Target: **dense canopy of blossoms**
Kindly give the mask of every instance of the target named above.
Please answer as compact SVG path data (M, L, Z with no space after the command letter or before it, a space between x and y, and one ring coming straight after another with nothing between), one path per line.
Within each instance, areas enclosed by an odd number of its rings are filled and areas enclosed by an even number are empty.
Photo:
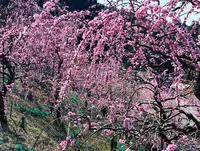
M163 150L165 141L169 145L164 149L167 151L174 151L178 145L187 145L190 141L182 143L183 133L187 139L196 140L195 134L199 133L200 125L200 121L196 116L200 105L199 100L200 60L200 35L197 36L197 27L199 27L199 21L196 21L190 30L184 24L187 20L190 13L200 9L199 1L187 1L169 0L164 7L161 5L159 0L128 1L129 7L117 7L124 0L111 1L106 9L99 12L97 16L92 19L87 19L88 16L93 15L88 11L70 12L59 7L58 0L45 2L42 10L35 6L34 14L30 13L25 15L21 9L18 14L14 14L15 20L12 16L7 21L5 26L0 29L0 57L4 59L5 64L10 74L16 72L23 80L30 87L37 86L42 88L48 97L45 103L53 103L54 109L58 111L59 116L68 116L67 120L83 124L82 131L102 129L106 135L114 136L123 131L123 136L120 135L119 143L124 144L130 149L138 146L137 144L155 143ZM193 75L196 81L193 95L189 95L186 91L187 70L195 72ZM67 145L74 147L76 138L68 138L59 144L63 150ZM191 2L192 8L186 14L185 21L181 22L181 17L184 12L184 8ZM76 104L71 101L70 94L74 93L80 100ZM63 110L69 111L67 115L61 115L62 111L60 106L64 105ZM84 109L88 111L81 115L79 111ZM30 9L28 1L23 7ZM192 85L192 81L187 81L188 86ZM176 144L171 144L173 140L178 140ZM189 122L193 124L192 128L188 126ZM192 108L193 112L189 112Z

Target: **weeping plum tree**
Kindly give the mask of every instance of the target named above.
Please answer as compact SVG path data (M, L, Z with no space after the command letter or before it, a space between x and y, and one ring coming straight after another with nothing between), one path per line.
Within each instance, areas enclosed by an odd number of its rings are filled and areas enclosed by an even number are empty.
M200 52L199 41L199 36L192 36L200 24L197 20L191 30L188 30L184 24L187 20L190 13L199 10L199 2L194 0L192 1L184 1L168 0L165 6L161 5L159 0L127 1L128 6L122 7L121 1L108 1L112 9L102 10L93 20L88 20L86 16L90 15L90 11L68 12L70 11L60 9L60 15L56 16L52 15L52 11L59 7L56 0L54 1L48 1L43 5L43 10L24 20L24 24L17 24L13 20L13 28L6 28L7 32L3 32L2 37L10 36L14 33L17 35L23 35L22 38L14 38L12 43L14 44L13 48L9 58L18 61L21 68L28 76L27 81L34 81L30 79L36 79L48 86L51 93L50 97L54 102L55 108L59 108L62 103L66 104L65 108L68 112L67 119L71 119L71 123L75 121L83 133L88 130L102 131L107 135L112 137L113 142L117 141L126 146L128 150L137 148L142 144L148 146L156 145L163 149L172 151L176 149L176 144L188 147L197 140L199 136L200 122L198 118L199 114L199 77L200 63L199 56ZM193 91L194 95L190 95L184 89L187 70L192 70L194 73L194 81L187 82L187 85L193 87ZM69 145L78 148L72 135L62 142L58 148L65 148ZM183 23L180 18L187 4L191 4L192 8L187 13ZM69 94L73 92L81 100L75 104L71 102ZM6 49L10 46L9 40L1 37L1 43L6 43ZM53 73L45 74L47 67ZM83 107L87 110L87 114L82 114ZM29 70L22 65L24 62L29 68ZM113 151L117 147L112 144ZM81 136L80 132L76 139ZM3 48L1 45L1 50L3 53ZM57 93L57 97L53 96Z
M3 98L5 98L7 90L5 85L9 85L13 83L16 79L20 79L24 83L30 88L34 86L43 92L44 90L48 97L47 102L53 102L53 106L57 104L54 100L58 100L60 87L59 83L62 76L63 57L60 53L60 46L55 45L52 53L47 52L47 54L41 53L38 53L34 50L36 49L40 52L42 47L38 45L39 43L39 36L42 39L49 39L44 37L52 36L51 34L62 29L63 24L71 21L63 22L63 20L59 21L59 19L64 17L65 10L60 11L60 3L67 5L63 1L59 2L59 5L49 3L45 3L42 13L40 8L36 5L41 3L37 1L33 2L29 1L22 1L24 0L16 2L10 1L5 4L5 1L1 1L1 7L3 8L1 12L1 41L2 45L1 50L2 67L3 71L1 72L3 81L2 84L1 111L2 123L4 119L6 122L5 110L4 110L6 102L3 102ZM51 20L52 25L51 27L55 26L52 30L52 33L47 30L49 30L48 27L44 27L43 31L41 32L42 36L40 35L39 30L34 32L35 29L43 30L39 28L41 24L37 24L40 22L40 16L45 22L45 24ZM67 35L72 31L66 31L64 35L59 34L60 40L66 42L71 37ZM55 22L54 11L58 15L62 15L58 18L58 23ZM60 118L60 107L54 111L57 111L56 116ZM95 0L94 2L87 2L87 9L90 5L96 4ZM56 26L58 24L62 25L59 30ZM36 12L41 12L40 15L34 14ZM44 41L45 45L49 45L47 41ZM31 43L27 41L32 37ZM46 30L47 31L46 36L43 32ZM24 48L18 46L23 44ZM70 29L74 25L70 25L69 28ZM8 81L4 83L6 77ZM85 8L80 8L80 10L84 10ZM67 29L66 25L63 30ZM75 27L72 32L76 31ZM77 35L73 35L71 36L78 37ZM52 6L55 9L51 9ZM31 31L33 35L29 33ZM52 40L56 40L53 37ZM86 5L86 2L83 3Z
M131 136L138 142L142 143L153 141L156 143L160 139L159 147L163 150L165 142L169 144L176 140L180 143L183 135L188 135L192 134L192 140L198 135L199 125L199 121L196 115L198 115L199 100L199 82L198 78L199 68L199 50L198 39L191 36L200 22L196 22L192 30L189 31L181 21L180 17L186 4L192 3L192 7L185 17L184 22L189 18L186 17L196 9L199 10L199 3L195 1L184 1L177 5L178 1L169 1L165 6L161 6L159 1L147 1L142 2L134 1L130 1L130 9L124 8L115 11L107 10L100 12L99 15L82 28L82 40L78 47L77 57L84 51L88 56L88 68L79 67L71 68L70 76L72 79L66 79L62 89L61 94L66 94L70 89L78 93L83 100L86 99L88 103L92 104L92 108L101 108L108 107L108 113L107 120L101 121L102 123L98 126L99 122L93 125L102 127L105 123L109 124L108 130L121 131L126 139ZM181 85L185 80L186 70L192 70L196 73L194 82L193 91L196 97L188 97L188 94L184 92ZM90 90L90 97L88 98L82 95L75 89L73 89L74 85L80 86L86 89ZM131 67L124 69L123 58L128 58ZM91 123L96 117L90 117ZM90 122L86 128L92 128ZM191 107L194 112L188 112ZM87 74L82 74L85 69ZM128 79L132 76L136 78ZM70 102L68 102L68 107L70 106ZM75 62L78 62L74 57ZM71 84L73 78L73 84Z
M1 12L0 13L0 18L1 22L0 27L0 34L1 32L0 41L1 45L0 50L1 69L0 73L1 77L1 81L0 102L0 119L1 125L3 130L7 131L8 129L8 125L6 117L6 95L11 89L14 84L15 80L18 79L22 78L27 74L22 74L29 68L30 68L28 59L24 56L25 58L21 57L17 51L17 47L18 42L24 38L23 31L24 33L26 29L24 27L29 24L32 20L27 21L26 18L33 16L33 15L37 9L35 3L27 3L31 5L28 5L22 1L24 0L15 2L9 1L0 1ZM23 66L25 70L23 72L19 72ZM15 55L18 54L18 57Z

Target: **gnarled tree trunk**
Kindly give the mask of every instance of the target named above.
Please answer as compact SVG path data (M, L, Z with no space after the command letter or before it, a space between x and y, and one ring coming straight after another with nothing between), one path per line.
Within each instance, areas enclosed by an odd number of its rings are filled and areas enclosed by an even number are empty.
M195 77L194 83L193 90L196 97L200 100L200 72L199 70L196 74L196 79Z

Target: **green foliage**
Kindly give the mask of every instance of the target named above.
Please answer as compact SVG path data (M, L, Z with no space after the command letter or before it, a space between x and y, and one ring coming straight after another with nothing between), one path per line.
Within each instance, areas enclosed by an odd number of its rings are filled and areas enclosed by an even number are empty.
M77 104L79 101L80 103L80 101L75 93L70 93L68 96L71 100L73 104Z
M0 137L0 143L4 143L4 139Z
M36 151L33 149L25 147L21 144L17 144L16 147L16 151Z
M140 151L144 151L144 149L142 145L140 145L139 150Z
M77 127L71 127L70 130L70 134L71 138L76 138L76 136L82 131Z
M121 151L125 151L125 146L122 144L118 142L117 143L117 148Z
M50 116L48 115L51 113L42 111L38 108L26 108L28 107L14 105L14 108L19 111L23 112L27 112L33 116L40 117L41 118L45 118L46 116Z
M87 101L85 101L83 107L82 105L78 112L78 114L82 115L80 116L86 115L86 116L91 114L92 111L92 115L95 115L99 113L101 111L97 108L92 108L91 112L87 110L89 109L88 108L92 107L91 106L91 104L88 104ZM75 105L79 105L77 104L81 102L81 101L77 96L75 93L69 93L68 96L70 98L71 102L71 104ZM76 112L76 108L74 108L74 110L70 109L74 112Z

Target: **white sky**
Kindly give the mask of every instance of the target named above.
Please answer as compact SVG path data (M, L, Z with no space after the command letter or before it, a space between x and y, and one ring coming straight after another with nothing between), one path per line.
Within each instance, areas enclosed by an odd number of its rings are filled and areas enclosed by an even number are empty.
M191 21L198 20L200 17L200 13L198 14L192 13L192 15L191 13L187 19L187 24L189 25L193 22ZM166 4L167 0L161 0L161 4L163 5ZM189 11L191 9L191 5L188 5L186 9L184 10ZM98 2L103 4L103 3L107 1L105 0L98 0ZM184 16L181 18L183 21ZM197 11L200 12L200 10Z

